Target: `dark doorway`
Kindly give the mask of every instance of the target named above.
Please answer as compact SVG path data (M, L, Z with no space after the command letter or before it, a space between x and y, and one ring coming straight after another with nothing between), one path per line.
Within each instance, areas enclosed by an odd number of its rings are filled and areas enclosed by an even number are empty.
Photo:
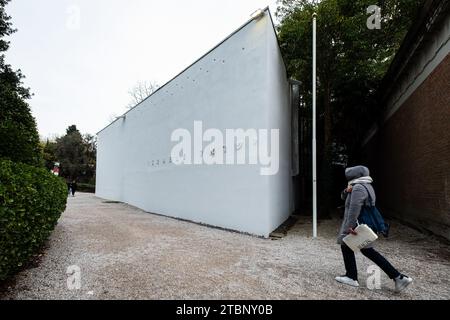
M305 102L304 97L300 93L300 87L301 83L297 81L291 81L291 108L292 122L291 126L292 130L292 165L293 171L292 175L295 210L294 214L301 215L311 215L312 207L312 119L311 109Z

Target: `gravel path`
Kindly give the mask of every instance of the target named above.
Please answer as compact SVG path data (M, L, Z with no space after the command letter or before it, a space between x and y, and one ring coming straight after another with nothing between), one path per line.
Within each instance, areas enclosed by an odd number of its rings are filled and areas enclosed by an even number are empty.
M0 295L1 299L450 299L450 247L404 226L393 223L391 239L379 241L378 249L403 271L414 278L414 284L401 294L394 294L392 282L383 273L381 290L370 290L366 288L367 268L372 263L361 255L357 256L361 288L349 288L334 282L334 276L344 273L339 247L335 243L335 235L339 224L339 220L326 220L319 223L319 239L311 239L311 223L304 217L291 229L286 237L280 240L269 240L207 227L147 213L125 204L109 203L88 194L77 194L76 198L69 198L67 209L51 237L42 260L37 267L22 271L6 285ZM81 290L67 290L67 268L73 265L79 266L81 271Z

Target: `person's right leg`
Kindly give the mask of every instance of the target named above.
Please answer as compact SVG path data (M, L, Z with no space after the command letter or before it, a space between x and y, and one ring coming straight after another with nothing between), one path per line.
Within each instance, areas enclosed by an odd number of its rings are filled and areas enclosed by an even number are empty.
M346 245L344 243L341 247L342 252L346 271L346 275L344 276L339 276L335 278L336 281L340 283L348 285L354 287L359 287L359 284L357 280L358 277L357 272L357 268L355 256L354 252Z

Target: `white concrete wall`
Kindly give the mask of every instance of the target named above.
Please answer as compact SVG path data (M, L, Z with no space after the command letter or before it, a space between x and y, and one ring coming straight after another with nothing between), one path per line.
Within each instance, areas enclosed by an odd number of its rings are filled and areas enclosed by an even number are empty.
M102 198L126 202L147 211L267 237L276 228L290 215L290 126L289 93L285 70L270 17L267 11L264 17L249 23L138 106L126 114L125 120L119 119L98 134L97 184L96 195ZM204 128L233 129L280 129L280 172L273 176L261 176L259 165L185 165L177 166L169 162L171 150L175 143L170 141L171 133L178 128L193 130L193 123L197 120L203 121Z

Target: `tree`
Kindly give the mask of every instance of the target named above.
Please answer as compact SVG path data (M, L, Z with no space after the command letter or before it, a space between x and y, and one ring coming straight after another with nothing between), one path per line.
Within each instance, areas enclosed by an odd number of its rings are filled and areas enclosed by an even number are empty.
M36 166L42 166L42 161L39 140L35 119L33 117L29 106L25 101L31 97L29 89L24 87L22 81L24 77L20 70L14 71L11 66L6 63L4 53L9 47L9 43L4 38L15 32L11 25L10 18L5 11L5 7L10 0L0 0L0 138L0 158L7 159Z
M41 146L42 150L44 163L45 167L49 170L53 170L55 162L57 162L56 153L56 149L57 145L55 141L50 141L48 138L45 143L41 141Z
M136 83L136 85L130 90L129 91L129 95L131 96L131 100L127 107L129 109L131 109L140 103L144 100L159 88L159 85L155 84L155 83L143 81L140 81Z
M320 211L327 214L331 189L332 164L335 159L342 159L343 149L350 162L357 160L361 142L370 125L378 116L379 111L377 97L377 90L385 73L412 22L422 1L404 0L381 0L382 26L380 30L369 30L366 23L368 18L367 8L373 4L373 0L326 0L313 2L306 0L280 0L277 15L281 22L278 28L280 44L290 76L304 81L302 91L307 107L311 109L312 31L312 14L317 12L317 47L318 103L317 107L318 121L318 155L319 195L322 199Z
M4 36L7 36L12 34L12 33L16 31L11 27L12 25L10 21L11 17L6 14L5 8L9 0L0 0L0 52L2 52L6 51L9 47L9 43L5 40L4 41Z
M66 130L66 135L76 134L80 132L78 130L76 126L77 125L73 125L69 126Z
M87 161L85 169L84 181L88 183L95 183L94 178L95 180L96 166L97 144L97 139L95 135L88 134L83 135L83 140L84 150L86 157Z
M76 128L76 126L71 126L66 130L66 134L62 137L57 139L56 144L56 157L60 163L61 168L60 175L67 178L71 180L76 179L82 175L84 167L87 162L87 160L84 154L83 141L82 137L80 133Z
M66 135L56 139L56 143L53 158L60 163L60 175L65 178L71 180L77 180L81 182L85 182L92 183L93 178L95 177L96 161L96 138L90 134L82 135L74 124L66 129ZM48 147L47 150L51 150Z

